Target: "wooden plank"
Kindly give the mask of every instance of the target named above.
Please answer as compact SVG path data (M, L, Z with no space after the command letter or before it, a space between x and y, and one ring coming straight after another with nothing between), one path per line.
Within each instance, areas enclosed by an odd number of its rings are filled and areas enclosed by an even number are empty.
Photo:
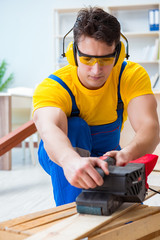
M153 238L149 238L147 239L142 238L139 240L160 240L160 236L157 236ZM156 235L155 233L154 235Z
M25 139L37 131L36 127L33 121L34 120L31 120L29 121L13 131L8 134L0 139L0 156L2 155L16 146L20 143Z
M62 221L62 219L66 218L73 214L74 216L76 213L76 205L75 203L72 203L64 205L61 206L46 210L41 211L23 216L10 220L0 223L0 229L11 232L19 234L23 234L29 236L30 236L38 232L46 229ZM156 194L149 190L149 193L147 197L148 198ZM160 187L151 186L153 187L151 188L156 188L156 190L160 190ZM120 221L118 217L117 219L116 223ZM125 214L130 216L130 212L127 213L129 214ZM140 205L140 206L144 208L144 205ZM136 211L138 212L138 210L136 207ZM110 227L110 224L106 224L109 225Z
M26 238L32 234L33 229L43 228L43 227L48 225L50 221L53 226L54 222L52 221L56 221L56 223L61 220L76 213L75 203L70 203L72 204L68 204L54 208L30 214L20 217L10 220L0 223L0 239L12 240L26 239ZM29 231L25 231L25 229L28 229L29 227ZM19 237L16 239L16 235L17 236ZM38 231L37 229L36 232Z
M110 216L98 216L81 214L77 214L64 220L48 229L40 232L26 239L29 240L40 240L44 239L46 240L50 240L54 238L54 240L79 239L86 237L91 233L96 230L100 227L104 226L107 223L118 217L128 211L132 208L138 206L138 204L123 204L117 211Z
M65 220L68 225L68 220L72 214L76 216L76 207L75 203L71 203L62 206L30 214L11 220L0 223L0 229L4 230L0 232L0 239L6 239L1 236L8 236L5 234L14 234L26 236L26 238L34 234L43 230L48 231L48 227L53 228L55 225L57 229L57 224L60 224L60 232L62 227L62 221L64 227ZM133 204L129 204L132 206L126 213L126 215L124 211L122 216L114 219L110 219L103 228L103 223L99 225L93 229L89 229L92 234L86 233L90 238L109 230L116 228L123 225L126 221L130 220L134 221L138 219L143 218L149 214L152 214L160 210L158 207L151 208L144 205L136 205L136 209ZM148 198L152 196L156 194L150 191L147 197ZM77 221L76 219L78 228L82 225L82 229L83 227L82 223ZM73 227L76 229L76 223ZM156 187L157 191L160 187ZM93 216L93 218L97 218L97 216ZM86 225L89 224L85 221ZM153 185L152 188L156 188ZM60 240L62 238L58 236ZM55 236L54 239L58 239ZM65 238L67 240L66 235ZM70 223L73 224L73 222ZM132 209L133 206L133 211ZM67 224L66 227L67 229ZM17 235L12 235L15 236Z
M0 229L0 240L22 240L27 238L27 235L22 234L18 234L5 231L1 231Z
M43 236L45 239L49 239L50 235L53 237L54 235L54 239L66 239L70 239L74 236L73 240L74 239L78 239L83 237L88 236L88 234L93 232L101 227L101 225L105 225L107 221L107 224L115 219L120 215L124 214L126 212L130 211L131 208L135 208L138 204L125 203L120 209L111 216L108 217L100 216L83 215L81 214L77 215L77 213L74 217L76 218L71 218L61 221L60 223L50 227L50 228L43 231L44 236L41 235L43 240ZM149 190L148 194L146 198L150 198L151 196L155 195L155 193ZM40 236L34 238L35 234L34 236L33 234L33 240L37 239L41 239ZM125 211L123 213L123 209L124 207ZM125 207L128 205L130 208ZM156 189L159 190L158 186ZM157 210L155 211L159 211L159 209ZM78 227L81 226L80 228ZM71 235L72 232L72 237Z
M157 213L160 212L160 207L149 207L146 205L141 205L135 208L137 209L132 209L128 212L124 214L110 223L99 229L92 234L91 233L88 237L90 240L95 239L96 239L97 236L103 233L116 228L124 225L128 223L129 222L137 221L138 220Z
M44 217L40 217L34 221L28 221L12 227L11 230L14 231L26 231L26 230L34 228L40 226L44 225L51 222L53 223L54 221L58 220L62 219L61 220L65 218L73 215L76 214L76 209L67 209L67 210L56 213L57 214L48 215ZM11 229L9 228L8 228L9 230Z
M39 232L47 229L60 222L61 222L62 219L59 219L54 222L47 223L43 225L38 226L31 229L25 230L27 231L22 231L22 233L26 234L30 236L31 236Z
M30 233L28 234L32 235L38 232L46 229L52 226L54 224L53 222L51 223L46 223L48 224L38 226L34 228L30 229L24 232L26 233ZM148 199L155 195L156 193L153 192L149 190L148 192L148 196L147 194L146 199ZM151 208L147 208L147 210L150 214L153 212L157 212L159 208L159 207L157 208L153 208L153 211ZM124 219L123 216L125 217L125 215L128 216L132 219L132 213L135 216L134 211L133 209L133 211L130 215L130 212L123 215L122 218ZM160 187L157 187L153 186L151 187L158 191L160 190ZM148 206L144 205L140 205L140 208L142 208L146 208ZM145 214L143 210L143 209L142 210L142 217L143 215L146 216L147 214L145 210ZM113 221L114 222L119 222L119 218ZM140 211L137 211L138 209L136 208L137 216L139 212ZM107 224L107 226L110 226L110 224ZM58 221L54 222L57 223L58 223ZM133 218L136 219L135 217ZM111 224L112 226L112 223Z
M105 232L99 235L100 236L94 236L96 237L91 239L93 240L107 240L105 239L114 240L119 240L126 239L133 240L138 239L140 240L145 239L145 240L154 238L155 237L160 236L160 211L159 213L152 215L134 222L128 224L124 226L119 227L110 231Z
M74 211L76 211L75 206L76 206L75 202L73 203L72 203L49 209L26 215L2 222L0 222L0 229L4 229L13 227L30 221L36 221L40 218L45 217L50 215L59 213L60 212L64 212L69 209L74 209Z
M9 95L2 95L1 93L0 98L0 138L4 136L10 132L11 130L11 96ZM11 152L7 152L6 154L0 157L0 170L10 170L11 168Z

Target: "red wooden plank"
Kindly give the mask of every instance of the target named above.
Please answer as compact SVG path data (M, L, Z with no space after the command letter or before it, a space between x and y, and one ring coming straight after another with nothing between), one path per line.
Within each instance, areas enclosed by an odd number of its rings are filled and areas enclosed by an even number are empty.
M34 120L31 120L21 126L0 139L0 156L2 155L16 146L20 143L25 139L37 131L36 127L33 121Z

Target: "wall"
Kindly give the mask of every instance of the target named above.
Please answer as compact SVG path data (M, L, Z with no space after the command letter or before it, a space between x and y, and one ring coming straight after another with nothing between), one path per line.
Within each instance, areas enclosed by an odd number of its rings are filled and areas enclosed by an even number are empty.
M77 1L73 0L25 0L0 0L0 60L5 59L9 63L8 72L14 72L15 76L15 80L12 87L22 86L27 87L34 87L53 71L54 52L53 41L53 30L54 26L53 17L53 8L67 8L82 7L90 5L97 6L128 4L133 4L130 0L91 0L81 0ZM134 4L148 3L152 0L135 0ZM155 3L160 3L160 0L156 0Z

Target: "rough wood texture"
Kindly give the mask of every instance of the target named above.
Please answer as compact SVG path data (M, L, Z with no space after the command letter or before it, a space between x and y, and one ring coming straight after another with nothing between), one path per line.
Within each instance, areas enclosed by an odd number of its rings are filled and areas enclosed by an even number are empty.
M91 239L95 240L104 240L108 239L113 240L120 240L125 239L132 240L139 239L143 239L147 240L148 239L152 239L155 237L160 236L160 210L159 208L159 213L154 214L150 216L146 216L145 219L143 218L134 222L127 224L124 225L115 229L113 229L110 231L105 232Z
M120 209L111 216L107 217L103 216L79 215L76 211L75 202L70 204L65 205L58 207L31 214L7 221L0 223L0 239L6 240L10 240L33 239L39 240L43 239L48 240L52 239L56 240L59 239L63 240L80 239L85 236L92 240L105 239L142 239L157 239L160 235L160 207L149 207L145 205L137 204L129 204ZM151 197L155 194L149 191L147 198ZM130 234L133 233L133 237L130 238ZM145 227L149 225L148 229ZM160 190L158 187L155 189ZM116 237L120 236L121 238Z
M26 238L42 230L47 228L51 224L53 227L53 224L57 223L61 220L76 214L76 210L75 203L70 203L72 204L67 204L62 206L46 210L45 210L20 217L0 223L0 239L7 240L14 240L16 239L16 235L18 235L19 239L17 240Z
M2 137L8 134L11 130L11 96L7 95L2 95L1 93L0 98L0 137ZM7 152L7 153L0 157L0 170L10 170L11 168L11 152Z
M150 216L157 213L160 213L160 207L149 207L146 205L140 205L136 207L136 212L135 209L132 209L128 212L117 219L108 224L102 228L94 232L93 234L89 235L89 239L95 239L95 237L100 237L98 236L103 235L107 233L107 232L119 227L124 226L126 226L124 225L130 221L128 220L132 219L132 222L134 222L140 219L143 219L143 221L145 217Z
M0 139L0 156L2 155L16 146L20 143L25 139L37 131L36 127L33 121L34 120L31 120L21 126Z
M134 208L138 205L136 204L123 204L116 212L109 216L97 216L91 215L77 214L60 222L45 230L28 238L27 240L44 240L42 239L50 240L54 238L54 240L79 239L86 237L93 232L99 228L102 227L130 210L130 208Z

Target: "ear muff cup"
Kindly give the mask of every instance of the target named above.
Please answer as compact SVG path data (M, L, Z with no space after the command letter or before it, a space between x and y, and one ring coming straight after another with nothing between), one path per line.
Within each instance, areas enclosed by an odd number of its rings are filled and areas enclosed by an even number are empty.
M117 45L116 50L116 58L114 66L117 65L122 64L126 56L125 48L124 43L120 41L121 42Z
M78 66L76 54L76 47L74 43L72 42L74 41L70 42L67 48L67 50L65 54L65 55L67 59L68 63L74 66Z

